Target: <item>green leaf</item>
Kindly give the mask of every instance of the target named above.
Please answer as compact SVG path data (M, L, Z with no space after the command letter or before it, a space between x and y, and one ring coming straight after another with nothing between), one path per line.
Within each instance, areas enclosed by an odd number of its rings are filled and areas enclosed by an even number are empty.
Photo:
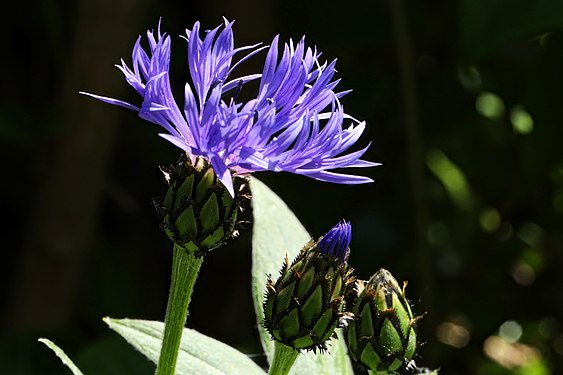
M268 273L276 277L286 256L291 261L311 238L307 231L283 201L265 185L255 178L250 178L250 186L252 195L253 223L253 237L252 241L253 251L252 282L252 291L262 345L269 361L271 361L274 353L274 344L266 330L262 327L264 295ZM340 375L353 374L352 367L346 351L342 332L338 330L338 340L329 340L329 353L315 355L311 352L303 352L298 358L290 374L331 374Z
M191 329L186 328L183 333L176 370L176 375L238 375L265 375L265 372L244 354L225 344ZM109 327L120 335L139 351L156 364L159 357L164 327L163 322L141 320L123 319L114 319L107 317L103 319Z
M49 348L60 358L64 365L65 365L71 370L74 375L84 375L79 369L67 355L64 351L51 341L42 337L38 341L44 344Z

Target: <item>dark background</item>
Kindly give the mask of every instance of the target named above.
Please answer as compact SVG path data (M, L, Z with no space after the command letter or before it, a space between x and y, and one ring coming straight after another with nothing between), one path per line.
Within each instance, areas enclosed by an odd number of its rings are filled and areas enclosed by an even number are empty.
M122 56L127 63L136 37L162 20L163 29L173 36L172 84L180 94L186 78L185 43L177 36L200 19L205 30L221 23L221 15L234 20L236 46L270 40L278 33L283 41L306 34L309 45L316 45L326 59L337 58L341 88L355 90L342 100L347 112L369 124L359 145L374 142L365 159L382 162L381 167L360 171L377 180L373 185L336 186L293 175L261 173L257 176L282 196L314 236L320 236L342 217L353 223L352 264L362 279L384 266L400 280L409 280L407 292L418 314L427 313L420 323L419 364L442 368L441 374L563 374L563 308L561 272L563 264L563 2L555 0L305 1L159 1L139 0L63 1L36 0L3 5L1 43L0 149L2 153L0 299L0 372L7 374L48 374L68 371L36 339L43 336L56 340L87 374L151 374L153 366L103 325L102 316L164 319L172 247L161 232L150 200L164 190L157 166L175 162L180 152L156 135L161 129L139 119L134 113L77 95L82 90L141 103L114 65ZM250 225L240 238L208 257L196 286L188 325L226 342L263 361L257 337L250 293ZM257 71L263 56L246 64L248 71Z

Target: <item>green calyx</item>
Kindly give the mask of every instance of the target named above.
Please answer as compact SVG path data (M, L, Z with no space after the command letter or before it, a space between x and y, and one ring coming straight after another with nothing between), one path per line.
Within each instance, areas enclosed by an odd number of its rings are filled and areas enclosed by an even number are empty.
M290 265L287 257L280 272L280 276L275 282L269 278L266 290L265 302L263 307L265 316L263 324L274 340L294 349L321 350L326 350L326 341L332 337L340 319L343 313L344 301L344 296L351 291L354 282L353 271L349 266L333 256L321 254L316 247L317 242L311 241L304 248Z
M405 297L404 288L400 288L396 280L387 270L382 269L371 277L367 284L359 281L356 296L349 301L354 318L348 325L347 340L350 354L354 360L373 372L381 371L394 372L412 358L417 347L415 324L417 319L413 315L409 304Z
M168 186L166 193L163 197L154 202L162 218L162 226L165 232L174 243L197 256L203 256L208 252L222 246L226 240L234 235L239 213L244 203L250 197L247 180L240 177L233 177L233 184L237 195L233 198L218 179L211 165L203 158L197 157L193 163L188 157L183 157L177 164L166 168L161 168Z

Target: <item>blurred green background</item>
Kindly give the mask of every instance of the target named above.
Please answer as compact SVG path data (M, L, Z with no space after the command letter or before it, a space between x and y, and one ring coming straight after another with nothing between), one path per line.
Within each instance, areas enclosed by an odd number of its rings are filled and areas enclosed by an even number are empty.
M563 2L555 0L301 1L166 1L136 0L64 1L34 0L2 6L2 85L0 107L0 147L3 163L0 286L0 374L58 374L67 371L36 339L46 335L65 349L86 374L152 374L152 365L103 325L102 316L163 319L172 249L162 233L150 200L164 190L158 166L176 162L180 152L157 135L160 129L139 119L134 113L77 95L82 90L141 103L113 64L129 59L134 40L162 20L163 29L173 36L172 78L179 102L186 77L185 43L177 36L200 19L205 29L217 26L223 16L235 20L235 39L238 46L272 39L277 33L285 41L307 35L308 44L316 45L326 59L337 58L342 89L354 89L343 101L347 112L369 124L359 146L374 142L365 158L384 163L381 167L363 171L377 182L361 186L336 186L293 175L262 173L257 176L283 197L315 238L344 217L353 223L352 264L363 279L383 266L408 283L407 293L419 314L427 313L421 321L418 364L442 369L441 374L563 374L563 77ZM261 363L265 360L258 343L249 286L251 224L238 239L206 260L193 298L188 325L243 350ZM263 58L254 58L246 66L247 71L257 70Z

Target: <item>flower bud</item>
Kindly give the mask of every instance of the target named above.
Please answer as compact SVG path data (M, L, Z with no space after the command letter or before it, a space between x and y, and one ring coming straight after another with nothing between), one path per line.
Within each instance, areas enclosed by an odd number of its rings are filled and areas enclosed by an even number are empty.
M332 337L342 315L345 295L350 292L354 282L353 271L346 262L351 234L350 223L343 222L338 224L328 233L317 241L310 241L301 251L290 265L287 256L278 279L274 282L270 276L268 280L264 305L264 326L270 334L272 339L295 349L326 350L326 341Z
M374 371L395 371L412 358L416 349L416 333L414 327L417 318L414 318L408 302L405 297L404 288L400 288L394 277L386 269L381 269L372 276L365 286L363 282L357 281L358 288L355 298L352 298L351 311L354 315L354 319L349 322L347 336L349 352L353 359L368 369Z
M157 200L155 204L162 218L162 226L165 232L174 243L197 256L202 256L208 252L222 246L229 237L236 235L235 226L237 222L238 213L242 210L242 204L250 197L247 179L239 177L233 177L233 183L236 194L234 199L218 179L213 169L207 160L198 156L193 164L187 157L183 157L176 165L161 169L168 184L168 188L163 198Z

